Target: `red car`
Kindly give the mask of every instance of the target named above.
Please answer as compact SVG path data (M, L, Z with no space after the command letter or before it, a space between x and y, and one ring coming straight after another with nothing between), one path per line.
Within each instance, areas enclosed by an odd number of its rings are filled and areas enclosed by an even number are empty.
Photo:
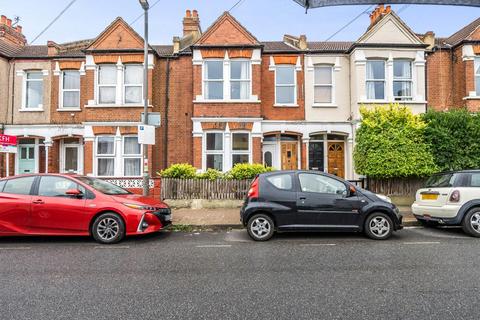
M126 236L133 235L146 234L159 231L171 223L171 210L167 205L154 199L133 194L126 190L105 181L91 177L71 175L49 174L39 174L35 175L24 175L0 180L0 236L25 235L69 235L84 236L91 235L97 241L104 244L110 244L119 242Z

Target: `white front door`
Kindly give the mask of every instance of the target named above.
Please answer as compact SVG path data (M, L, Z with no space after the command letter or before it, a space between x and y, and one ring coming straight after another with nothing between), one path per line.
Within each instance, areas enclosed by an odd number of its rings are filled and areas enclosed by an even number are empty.
M74 173L81 174L83 170L82 164L81 145L79 144L62 144L61 166L61 173Z
M264 143L262 148L263 154L263 164L267 166L273 167L277 169L280 169L279 164L277 152L277 143L275 142L273 143Z

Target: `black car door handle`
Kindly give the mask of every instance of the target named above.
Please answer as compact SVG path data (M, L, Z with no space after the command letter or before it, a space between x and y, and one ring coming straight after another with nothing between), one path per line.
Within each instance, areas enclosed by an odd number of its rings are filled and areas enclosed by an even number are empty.
M306 197L299 197L299 200L306 200Z
M44 204L44 201L40 200L35 200L31 203L36 204Z

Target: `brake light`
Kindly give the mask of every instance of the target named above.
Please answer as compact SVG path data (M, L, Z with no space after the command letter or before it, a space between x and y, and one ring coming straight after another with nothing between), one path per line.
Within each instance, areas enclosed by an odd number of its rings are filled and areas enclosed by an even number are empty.
M454 190L451 194L449 201L451 202L455 202L456 203L460 201L460 191L458 190Z
M247 195L248 198L258 198L259 194L258 180L258 176L257 178L255 178L251 185Z

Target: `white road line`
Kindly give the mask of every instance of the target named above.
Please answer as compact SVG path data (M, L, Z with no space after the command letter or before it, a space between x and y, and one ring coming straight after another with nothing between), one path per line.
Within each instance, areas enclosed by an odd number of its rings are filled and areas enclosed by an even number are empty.
M426 227L420 226L407 226L409 227L405 227L403 228L408 230L409 229L423 229Z
M440 244L440 242L434 241L425 241L423 242L405 242L402 244L409 245L421 245L436 244Z
M200 248L228 248L232 246L230 245L198 245L195 247Z
M0 247L0 250L29 250L32 248L30 247Z
M336 246L336 244L330 243L326 243L322 244L319 243L315 244L300 244L300 246L309 247L326 246Z
M131 247L129 246L95 246L94 249L128 249Z

